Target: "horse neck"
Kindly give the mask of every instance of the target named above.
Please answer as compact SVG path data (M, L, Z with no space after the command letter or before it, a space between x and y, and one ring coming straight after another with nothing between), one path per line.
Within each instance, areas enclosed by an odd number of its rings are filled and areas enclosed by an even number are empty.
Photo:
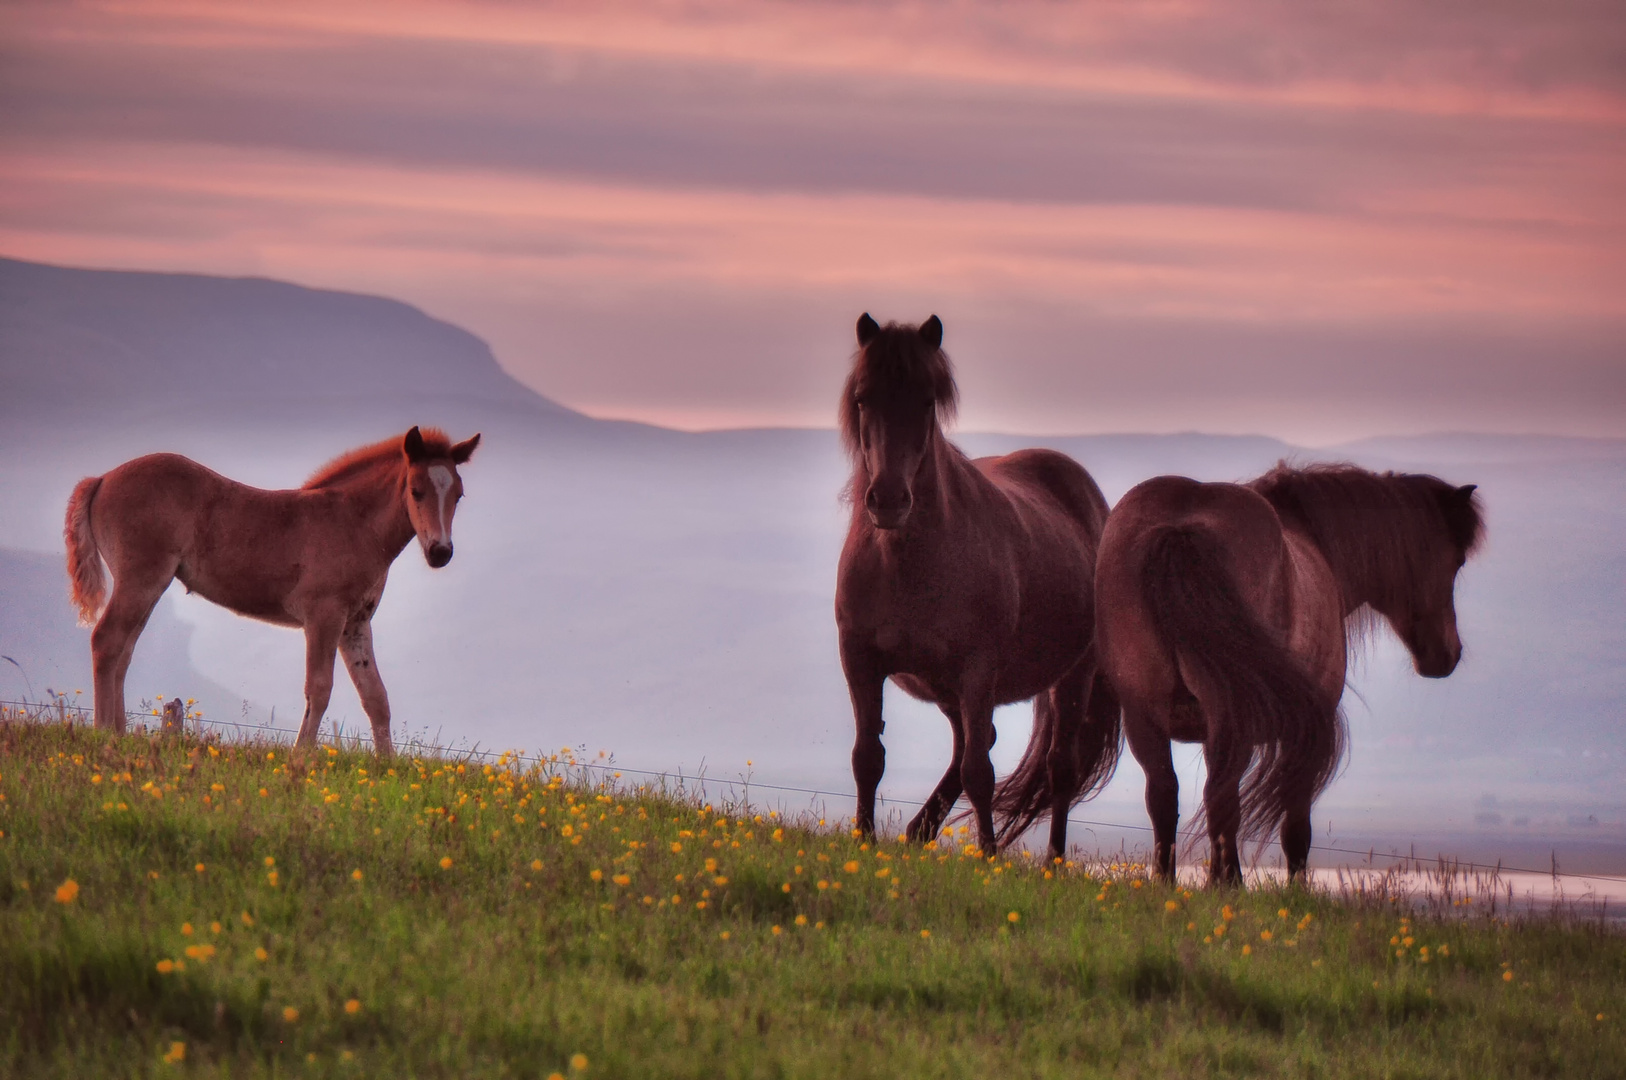
M360 511L368 529L392 561L412 539L415 532L406 508L405 491L407 480L405 465L397 461L381 464L337 486L351 503Z
M1342 594L1346 618L1367 604L1375 611L1389 611L1399 605L1413 580L1419 539L1393 527L1392 520L1375 519L1372 515L1353 511L1337 515L1336 520L1312 523L1309 535L1330 568Z

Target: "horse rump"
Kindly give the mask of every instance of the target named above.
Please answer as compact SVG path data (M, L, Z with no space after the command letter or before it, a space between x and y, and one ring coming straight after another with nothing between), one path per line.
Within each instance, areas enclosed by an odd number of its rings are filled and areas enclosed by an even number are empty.
M102 482L101 476L81 480L70 497L64 523L64 538L67 554L67 570L71 585L71 602L78 609L80 626L93 626L101 611L105 597L105 576L100 553L91 525L91 506Z
M1163 526L1150 533L1142 566L1141 593L1164 649L1192 685L1188 687L1205 708L1205 750L1211 775L1232 770L1240 777L1240 837L1269 836L1290 808L1308 806L1331 780L1344 753L1344 717L1278 636L1248 605L1231 573L1220 541L1208 530L1190 526ZM1199 813L1193 825L1199 827L1206 813Z

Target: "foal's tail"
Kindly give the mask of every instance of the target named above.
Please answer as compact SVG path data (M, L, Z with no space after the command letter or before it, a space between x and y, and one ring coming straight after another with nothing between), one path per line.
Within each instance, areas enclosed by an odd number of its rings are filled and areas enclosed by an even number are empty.
M1029 743L1017 767L995 787L992 810L999 821L997 836L1001 849L1013 842L1038 820L1053 812L1059 794L1069 808L1097 794L1113 776L1122 749L1121 708L1104 679L1091 662L1083 680L1083 698L1067 687L1067 681L1040 694L1034 701L1034 723Z
M100 553L91 526L91 507L102 481L101 476L83 479L75 488L68 504L64 526L64 536L67 552L67 569L71 584L71 601L78 608L80 625L93 626L103 606L105 594L105 576Z
M1241 778L1240 836L1270 835L1290 807L1307 807L1332 779L1343 754L1345 735L1343 716L1281 640L1249 607L1232 577L1218 541L1207 529L1166 526L1151 533L1142 570L1141 593L1161 642L1204 707L1207 730L1205 748L1210 776L1232 775Z

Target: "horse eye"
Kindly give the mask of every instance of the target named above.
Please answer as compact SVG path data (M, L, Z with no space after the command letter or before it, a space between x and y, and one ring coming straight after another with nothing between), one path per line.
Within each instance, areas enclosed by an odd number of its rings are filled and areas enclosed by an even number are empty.
M411 491L411 495L414 500L423 500L425 492L421 489L413 488Z

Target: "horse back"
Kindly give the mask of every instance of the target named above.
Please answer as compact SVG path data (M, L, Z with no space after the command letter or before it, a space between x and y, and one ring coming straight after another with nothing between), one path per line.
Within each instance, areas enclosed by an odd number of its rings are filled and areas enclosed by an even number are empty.
M164 453L133 459L105 474L94 504L93 527L116 583L122 575L173 574L190 590L241 614L291 626L302 621L293 598L300 587L310 585L311 572L332 562L324 554L355 545L342 543L349 523L332 493L295 490L265 490L231 480L184 456ZM368 584L357 579L351 590Z
M1049 449L1031 448L1000 456L975 459L972 464L1020 507L1037 509L1041 513L1054 510L1077 523L1089 538L1092 549L1100 537L1108 515L1108 504L1098 486L1085 468L1067 455Z

